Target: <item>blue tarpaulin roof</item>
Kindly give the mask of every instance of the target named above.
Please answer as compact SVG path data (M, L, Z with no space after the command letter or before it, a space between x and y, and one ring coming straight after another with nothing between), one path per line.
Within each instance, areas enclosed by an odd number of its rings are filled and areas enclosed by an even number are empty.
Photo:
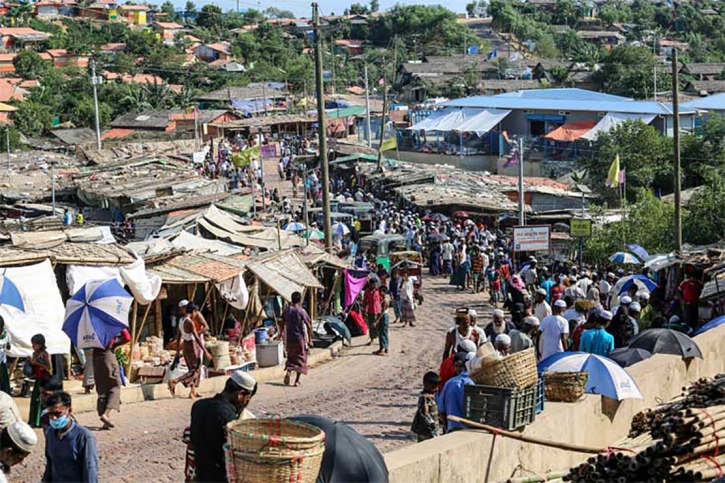
M519 96L476 96L457 99L442 103L446 107L490 108L501 109L573 111L590 112L616 112L650 114L672 116L671 104L655 101L638 101L576 89L553 89L554 93L546 94L546 89L537 90L519 91ZM692 114L696 111L691 108L680 109L680 115ZM566 92L571 92L573 96L565 96ZM614 101L608 98L613 97Z

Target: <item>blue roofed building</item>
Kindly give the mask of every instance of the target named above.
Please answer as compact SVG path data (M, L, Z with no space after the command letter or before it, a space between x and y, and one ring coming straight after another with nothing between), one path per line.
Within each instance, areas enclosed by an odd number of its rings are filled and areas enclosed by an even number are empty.
M673 134L673 115L671 103L655 101L642 101L609 94L572 88L522 90L491 96L475 96L451 100L438 105L436 110L410 111L411 126L400 134L399 150L401 159L427 163L446 163L469 169L490 171L496 173L513 174L518 168L506 165L512 149L518 139L524 139L526 176L549 176L570 170L581 153L589 151L599 135L626 121L639 120L652 126L665 137ZM694 130L698 109L685 103L680 107L680 126L683 131Z

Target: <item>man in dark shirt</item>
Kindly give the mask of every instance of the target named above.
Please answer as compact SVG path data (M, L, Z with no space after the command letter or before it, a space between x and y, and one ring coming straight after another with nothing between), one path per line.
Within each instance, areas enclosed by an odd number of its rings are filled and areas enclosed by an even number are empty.
M45 429L45 435L46 445L45 449L46 463L45 471L42 482L61 482L94 483L99 481L98 472L98 456L95 438L88 429L80 425L72 418L71 397L68 393L59 391L49 396L46 402L50 426Z
M198 401L192 406L191 415L191 444L194 448L195 470L196 482L220 482L227 481L226 467L223 446L226 442L226 424L237 419L248 405L257 390L257 383L248 373L236 370L227 381L223 392L212 397Z

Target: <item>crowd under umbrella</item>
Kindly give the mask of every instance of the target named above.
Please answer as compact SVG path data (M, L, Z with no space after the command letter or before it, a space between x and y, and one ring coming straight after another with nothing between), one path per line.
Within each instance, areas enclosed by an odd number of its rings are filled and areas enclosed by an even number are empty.
M700 349L694 340L685 334L681 332L669 329L649 329L642 332L638 335L630 342L629 347L644 349L654 354L668 354L680 356L683 358L690 358L697 357L702 359L703 357Z
M289 419L310 424L323 430L325 434L325 448L320 471L317 478L316 483L346 483L350 482L365 483L387 483L389 479L389 473L383 456L380 452L368 439L361 435L346 423L338 422L316 415L300 415Z
M715 328L721 325L725 324L725 316L720 316L709 321L701 326L695 331L694 335L698 335Z
M637 286L639 290L645 290L648 292L654 291L657 287L656 283L644 274L636 274L621 278L615 285L615 293L621 294L627 292L633 285Z
M586 393L602 395L618 401L625 399L641 399L642 396L635 382L625 370L612 360L598 355L581 352L563 352L551 356L540 362L538 366L540 372L588 372L588 378L585 390Z
M347 235L351 232L349 228L346 224L339 222L332 225L332 233L335 235L343 236Z
M629 253L623 252L617 252L610 256L609 261L613 263L624 264L640 265L641 264L640 260L633 255Z
M321 230L315 229L311 229L304 231L302 234L303 238L305 238L311 240L323 240L324 238L324 234Z
M306 230L307 228L304 223L296 222L291 222L286 225L285 225L284 229L285 231L294 232L302 232Z
M465 211L457 211L452 213L452 217L454 218L461 219L467 219L471 216Z
M427 236L427 238L429 242L436 243L440 243L445 242L449 240L449 238L447 235L439 233L433 233Z
M423 221L429 222L431 221L442 222L446 222L450 220L447 216L440 213L432 213L434 214L427 215L420 219Z
M77 348L96 348L105 349L114 338L124 329L128 328L128 318L133 298L124 289L115 278L104 280L95 280L87 282L67 301L65 320L62 328Z
M617 363L623 368L625 368L642 361L651 357L652 353L644 349L625 347L616 349L607 355L607 357Z
M15 283L7 277L3 275L0 278L0 305L11 306L24 313L25 309L24 302L20 291Z

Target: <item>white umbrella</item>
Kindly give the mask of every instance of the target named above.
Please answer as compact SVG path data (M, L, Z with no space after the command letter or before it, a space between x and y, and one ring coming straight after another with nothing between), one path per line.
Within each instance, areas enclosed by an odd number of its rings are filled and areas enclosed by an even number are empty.
M332 226L332 230L333 234L337 235L344 236L350 233L350 229L344 223L338 222L340 223L336 223Z
M588 379L585 391L592 394L599 394L616 400L631 399L642 399L642 396L635 382L625 370L612 360L602 356L581 352L564 352L552 356L539 363L539 369L548 372L588 372Z

